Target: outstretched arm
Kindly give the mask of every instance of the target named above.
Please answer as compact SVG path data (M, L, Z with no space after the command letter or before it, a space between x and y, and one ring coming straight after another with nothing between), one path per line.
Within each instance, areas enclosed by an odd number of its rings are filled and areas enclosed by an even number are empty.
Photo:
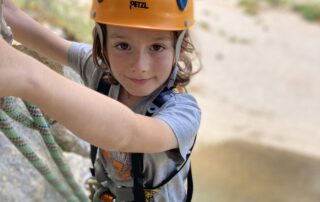
M81 138L103 149L130 152L159 152L177 148L177 141L172 130L164 121L136 114L124 105L118 102L63 77L32 58L13 49L0 37L0 96L7 96L11 95L20 97L37 105L47 114L58 121L63 124Z
M20 9L15 6L12 0L4 0L4 16L8 25L10 26L14 34L14 38L21 43L30 48L57 62L61 64L68 65L68 50L70 46L71 42L68 41L60 37L48 29L44 27L34 20Z

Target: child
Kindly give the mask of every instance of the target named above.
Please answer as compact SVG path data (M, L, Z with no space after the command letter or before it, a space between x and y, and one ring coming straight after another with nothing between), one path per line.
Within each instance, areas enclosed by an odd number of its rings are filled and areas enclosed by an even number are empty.
M31 48L62 64L70 66L79 72L87 88L62 77L31 58L14 50L0 38L0 96L17 96L36 104L47 114L70 129L81 138L98 147L99 151L95 166L95 172L99 185L94 197L94 201L163 201L178 202L188 200L184 185L189 169L188 154L192 149L200 122L201 112L194 98L181 90L188 84L192 73L192 64L188 54L194 51L187 29L193 24L193 0L146 0L142 1L106 0L93 0L91 15L96 23L93 33L94 41L92 46L80 43L70 42L60 38L41 26L14 6L10 0L5 0L5 16L8 24L12 29L16 39Z

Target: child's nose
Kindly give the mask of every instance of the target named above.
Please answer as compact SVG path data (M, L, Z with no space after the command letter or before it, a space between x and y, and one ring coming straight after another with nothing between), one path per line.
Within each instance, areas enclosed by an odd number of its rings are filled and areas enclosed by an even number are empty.
M142 51L140 51L136 53L135 56L133 63L131 68L132 68L133 71L142 72L146 72L148 70L150 62L149 64L149 62L150 58L149 58L148 54Z

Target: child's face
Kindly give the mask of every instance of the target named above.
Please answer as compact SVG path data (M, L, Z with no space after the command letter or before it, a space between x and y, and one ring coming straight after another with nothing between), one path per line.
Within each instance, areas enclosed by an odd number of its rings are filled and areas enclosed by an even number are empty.
M173 33L174 32L131 28L115 26L107 26L107 56L114 76L127 92L134 96L146 96L150 94L166 82L171 73L173 65L174 55Z

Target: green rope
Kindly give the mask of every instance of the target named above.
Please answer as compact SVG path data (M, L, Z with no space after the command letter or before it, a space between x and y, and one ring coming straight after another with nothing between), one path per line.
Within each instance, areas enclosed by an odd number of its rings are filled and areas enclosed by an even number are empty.
M55 141L51 133L49 126L39 108L29 103L25 102L25 104L30 114L33 119L30 118L25 114L18 110L16 110L17 106L15 104L15 97L8 97L3 99L1 104L3 105L2 108L4 112L14 120L28 127L33 129L37 129L40 133L49 151L52 158L56 164L60 171L64 177L67 183L72 189L76 196L82 201L89 201L88 197L84 193L75 180L70 170L70 167L64 162L63 155L59 147ZM1 125L0 129L1 128L5 133L8 129L8 124ZM14 130L11 125L9 131ZM2 117L4 121L7 119ZM30 155L29 153L26 155ZM21 137L18 138L21 139ZM12 143L15 144L15 142Z
M62 180L61 180L50 170L48 165L40 159L27 143L26 143L13 127L13 122L9 120L6 114L1 110L0 111L0 127L2 131L6 136L15 146L29 161L45 178L68 202L78 202L78 199L73 195L71 191Z
M76 182L70 170L70 167L64 161L62 152L52 136L49 126L39 108L29 103L25 102L25 104L33 120L26 115L20 111L16 110L17 106L13 104L15 103L15 97L7 97L1 99L0 110L2 106L0 117L0 128L5 134L9 139L18 149L34 166L57 190L61 195L69 201L79 201L73 199L76 197L81 201L89 201L88 197L87 197L83 191ZM12 122L10 122L6 116L10 116L12 119L17 121L28 127L33 129L37 129L40 133L49 151L51 156L62 174L68 185L71 187L72 191L65 186L61 180L59 182L58 178L53 175L48 166L43 163L40 159L32 150L29 146L25 144L25 143L12 126ZM75 195L70 196L60 190L64 189L68 192L73 191ZM46 175L44 174L43 169L49 173ZM21 147L21 143L22 142L24 147ZM27 150L22 148L27 148Z
M6 99L3 99L3 104L2 108L4 112L5 111L7 115L11 117L11 118L19 123L20 123L29 128L36 129L34 125L34 121L27 115L21 112L21 110L17 110L18 106L16 103L16 99L15 98L11 96L12 97L6 97Z
M32 104L27 102L25 102L25 104L30 114L33 119L35 124L34 124L42 136L43 139L52 157L60 171L65 178L70 187L72 188L78 198L82 201L88 201L88 198L81 189L76 182L70 170L70 167L64 161L62 153L54 139L52 134L51 133L49 126L39 108Z

